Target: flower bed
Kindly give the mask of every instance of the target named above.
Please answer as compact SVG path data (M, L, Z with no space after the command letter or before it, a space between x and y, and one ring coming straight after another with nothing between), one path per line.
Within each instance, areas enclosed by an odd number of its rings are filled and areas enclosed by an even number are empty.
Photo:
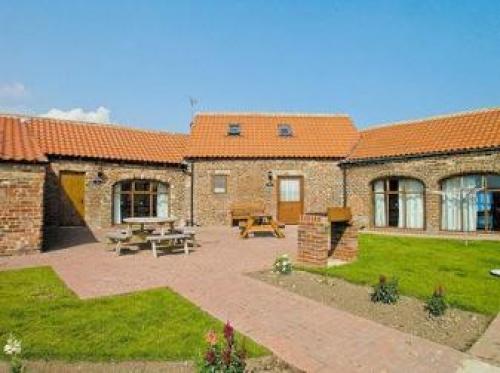
M452 308L448 309L444 316L438 317L431 316L427 310L425 302L411 297L401 296L398 302L394 304L375 303L371 301L372 287L353 284L337 278L329 278L301 271L295 271L287 276L283 276L269 271L251 273L250 276L309 298L335 308L341 309L364 318L372 320L390 327L434 341L465 352L484 332L492 317L484 315Z

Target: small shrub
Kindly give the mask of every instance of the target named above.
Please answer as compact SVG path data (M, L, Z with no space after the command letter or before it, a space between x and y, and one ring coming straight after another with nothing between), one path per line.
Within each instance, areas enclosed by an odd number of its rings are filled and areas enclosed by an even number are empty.
M201 373L212 373L221 372L242 373L245 371L246 363L246 353L244 345L244 342L240 349L237 345L233 328L228 321L225 325L223 331L224 340L222 344L218 342L219 338L216 332L212 330L208 332L205 338L208 344L208 346L203 358L198 367L198 371Z
M377 284L373 286L373 292L371 295L371 300L374 302L381 302L387 304L393 304L397 302L399 298L398 280L395 278L389 282L385 276L381 275Z
M283 274L289 274L293 271L293 266L291 261L287 254L283 254L278 257L275 261L273 267L273 272Z
M435 290L433 294L428 300L425 307L428 312L433 316L443 316L446 311L448 307L447 303L445 299L445 294L444 290L442 286L438 286Z

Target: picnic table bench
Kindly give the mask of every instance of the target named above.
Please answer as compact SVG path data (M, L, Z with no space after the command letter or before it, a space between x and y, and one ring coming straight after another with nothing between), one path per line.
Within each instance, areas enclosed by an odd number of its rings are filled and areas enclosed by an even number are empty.
M263 203L259 202L234 202L230 208L231 222L232 226L236 220L237 224L241 221L247 221L249 217L253 214L260 213L265 213L265 207Z
M263 213L253 213L247 220L246 224L240 225L241 232L240 236L243 238L248 238L250 233L266 233L266 232L274 234L277 238L284 238L285 236L282 230L285 225L274 220L271 214Z
M157 248L169 248L174 247L176 242L181 242L183 246L184 252L186 255L189 254L188 240L192 237L188 234L177 233L170 234L152 235L147 237L146 240L151 243L153 253L154 257L158 257Z
M188 243L191 243L195 247L197 246L196 239L196 233L195 229L184 224L177 228L174 228L174 224L178 219L174 217L136 217L123 219L128 224L128 228L113 231L107 233L107 237L111 242L115 244L115 251L119 256L122 248L125 244L129 245L131 244L150 243L154 256L158 257L158 248L173 247L179 242L183 245L185 254L189 254ZM156 228L146 228L146 224L157 224ZM140 225L140 229L136 230L132 229L134 225ZM165 225L170 225L168 229Z
M121 249L124 243L128 243L131 239L132 237L132 233L128 230L122 230L120 231L115 231L107 233L107 237L111 242L115 244L115 251L117 255L120 255L121 251Z

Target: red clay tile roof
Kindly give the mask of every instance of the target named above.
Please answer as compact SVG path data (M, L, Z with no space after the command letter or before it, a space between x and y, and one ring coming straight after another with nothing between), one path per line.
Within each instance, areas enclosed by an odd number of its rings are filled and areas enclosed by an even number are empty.
M18 117L0 117L0 160L5 161L47 162L47 159L39 147L36 141L32 138L28 132L27 126L23 119Z
M116 160L162 163L181 163L187 146L188 135L172 134L164 132L139 130L122 126L79 122L46 118L31 118L28 125L30 134L36 139L43 152L48 155Z
M252 157L275 158L283 157L308 158L329 158L346 157L351 149L358 139L358 133L349 117L345 115L270 114L258 113L201 113L196 115L191 130L191 136L187 153L188 158L210 158L214 157L223 158L248 158ZM288 124L292 127L293 135L289 137L278 137L278 124ZM229 123L240 123L241 136L231 136L227 135Z
M358 161L364 159L372 159L449 152L453 152L500 147L500 108L495 108L455 114L387 125L361 131L361 138L349 156L347 161Z

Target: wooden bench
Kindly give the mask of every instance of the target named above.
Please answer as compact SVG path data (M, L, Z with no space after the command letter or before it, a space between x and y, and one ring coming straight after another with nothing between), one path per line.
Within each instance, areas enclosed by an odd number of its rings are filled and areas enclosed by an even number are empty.
M249 216L255 213L265 213L265 207L263 202L238 202L232 204L230 208L231 221L231 225L235 225L235 221L238 224L240 220L248 221Z
M106 236L109 240L110 241L115 244L115 251L117 255L121 255L121 249L124 243L128 243L132 237L131 231L127 230L119 230L117 231L107 232Z
M181 242L183 246L185 255L189 254L188 241L191 237L190 235L186 234L175 233L173 234L153 235L146 238L147 241L151 243L153 253L154 257L158 257L157 249L165 247L171 247L175 246L176 241Z
M248 238L250 234L261 233L271 233L279 238L284 238L285 236L283 232L285 226L282 222L277 222L270 214L262 213L253 213L246 222L240 222L239 226L240 228L240 238Z

